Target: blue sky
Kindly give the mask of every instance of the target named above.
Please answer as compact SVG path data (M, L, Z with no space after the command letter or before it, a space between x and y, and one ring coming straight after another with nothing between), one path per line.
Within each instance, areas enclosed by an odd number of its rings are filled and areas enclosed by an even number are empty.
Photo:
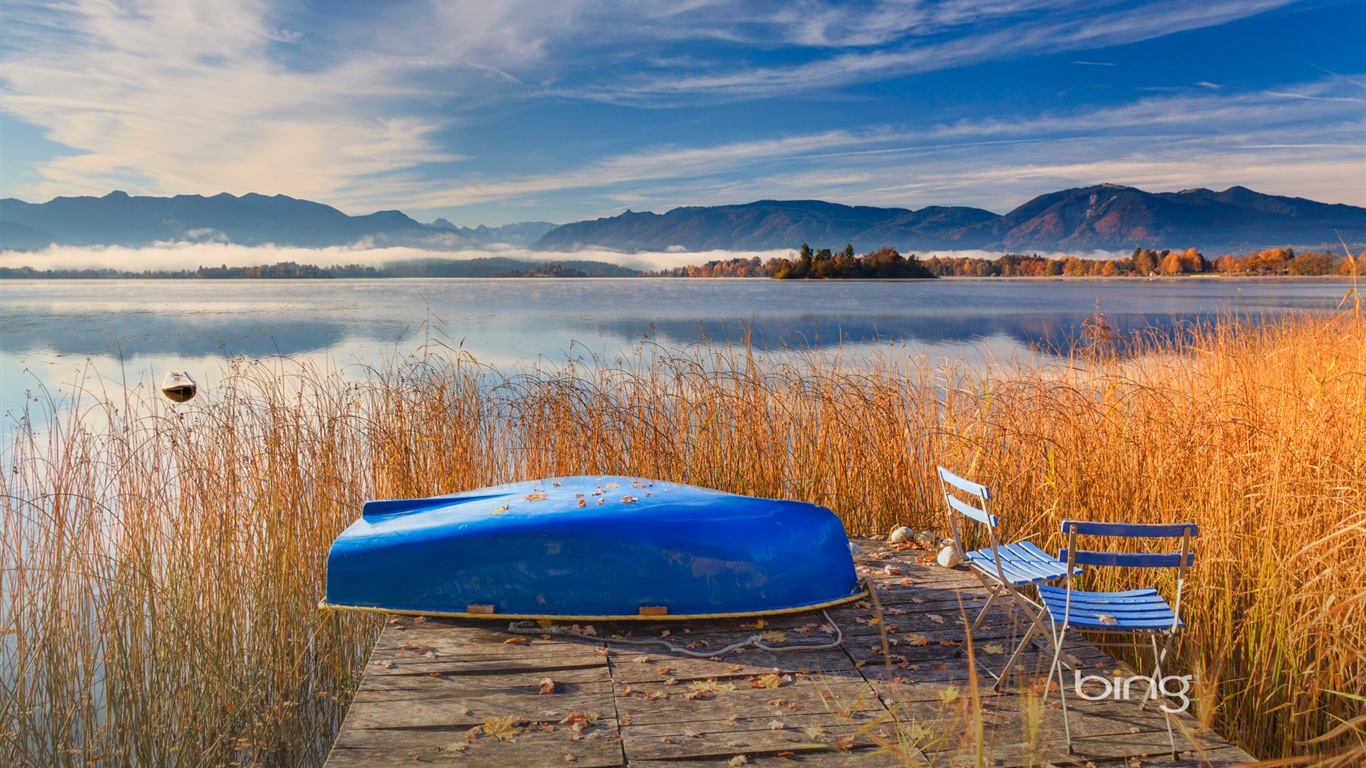
M818 199L881 206L972 205L1003 212L1043 192L1110 181L1156 191L1241 184L1265 192L1366 206L1366 2L1331 0L1118 1L1002 0L819 2L408 0L387 3L303 0L0 0L0 195L34 201L79 194L281 193L327 203L353 214L396 208L425 221L440 215L465 226L541 219L558 222L643 210L779 199Z

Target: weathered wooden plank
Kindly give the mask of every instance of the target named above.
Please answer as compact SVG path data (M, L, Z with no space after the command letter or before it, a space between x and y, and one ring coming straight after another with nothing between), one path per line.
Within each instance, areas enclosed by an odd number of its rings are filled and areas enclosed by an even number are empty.
M787 711L808 713L874 710L881 711L883 706L870 686L864 681L783 686L776 689L737 687L733 690L722 690L701 698L686 698L695 693L684 686L634 686L624 695L619 687L616 702L620 716L630 716L633 726L667 722L678 723L691 723L726 720L732 717L752 717L773 707L769 702L780 701L798 709Z
M508 743L485 736L471 741L459 730L343 730L326 764L331 768L358 768L362 766L425 766L446 764L456 766L516 766L520 768L563 768L566 764L584 768L607 768L624 765L621 743L615 736L615 728L599 732L587 731L581 741L568 741L568 731L521 733Z

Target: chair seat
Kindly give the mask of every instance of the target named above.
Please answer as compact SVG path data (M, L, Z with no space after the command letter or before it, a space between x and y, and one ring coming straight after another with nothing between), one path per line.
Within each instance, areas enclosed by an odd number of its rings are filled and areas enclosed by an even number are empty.
M1017 586L1063 579L1067 574L1067 564L1041 550L1031 542L1022 541L999 546L997 550L1001 563L1001 571L1009 584ZM984 548L967 553L966 558L973 567L994 581L1000 581L991 548ZM1074 573L1079 574L1083 571L1079 566Z
M1062 622L1066 613L1066 623L1074 627L1112 631L1119 630L1154 631L1171 629L1176 616L1169 603L1153 588L1116 592L1102 592L1072 591L1069 611L1067 588L1041 584L1038 588L1040 598L1054 623ZM1185 623L1176 621L1175 626L1182 627Z

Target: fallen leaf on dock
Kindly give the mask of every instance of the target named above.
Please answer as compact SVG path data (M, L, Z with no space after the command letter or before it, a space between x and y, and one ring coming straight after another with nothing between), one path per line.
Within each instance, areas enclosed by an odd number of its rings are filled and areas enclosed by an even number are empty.
M501 717L486 717L482 728L485 733L501 741L514 741L513 737L522 732L522 728L516 726L517 718L512 715Z
M1003 655L1005 650L1003 646L999 644L988 643L983 645L981 649L983 653L993 655Z
M541 680L539 686L539 694L551 694L555 693L556 687L556 683L552 678L546 677Z
M520 644L526 644L529 642L527 638L523 637L510 637L503 641L503 644L515 645Z
M757 677L752 685L755 688L764 688L775 689L781 687L784 679L775 673L768 673Z

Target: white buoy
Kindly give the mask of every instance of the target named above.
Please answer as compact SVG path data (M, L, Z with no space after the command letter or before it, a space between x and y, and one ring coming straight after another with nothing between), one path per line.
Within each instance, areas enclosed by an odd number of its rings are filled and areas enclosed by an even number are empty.
M893 528L888 537L889 542L896 544L904 543L910 541L914 534L910 528L903 526L898 526Z
M170 371L165 377L161 386L162 393L169 399L175 402L185 402L197 395L197 385L187 372Z
M962 554L952 542L946 542L936 558L939 565L946 568L951 568L956 566L962 562L964 558Z

